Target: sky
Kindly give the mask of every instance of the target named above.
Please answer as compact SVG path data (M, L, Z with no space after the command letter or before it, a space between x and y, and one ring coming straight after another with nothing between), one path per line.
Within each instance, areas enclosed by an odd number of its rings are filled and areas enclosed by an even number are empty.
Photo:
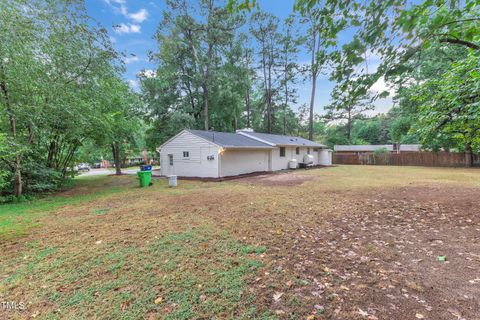
M148 53L158 51L158 46L153 36L162 18L162 12L166 9L165 0L85 0L88 14L108 30L111 40L116 50L125 54L124 60L126 67L124 78L135 91L139 88L137 74L143 70L156 70L155 64L148 60ZM292 12L294 0L259 0L259 5L262 10L269 12L283 20ZM317 81L317 86L315 104L315 113L323 114L323 107L329 103L330 95L335 83L328 80L328 76L321 76ZM310 101L311 84L308 80L297 86L298 99L297 106ZM376 102L376 110L369 115L381 112L386 112L392 105L391 97ZM298 57L299 62L308 61L309 57L306 51L302 50ZM374 90L384 90L387 86L381 80L374 85ZM374 68L379 62L373 56L368 66ZM343 34L343 41L348 41L352 34Z

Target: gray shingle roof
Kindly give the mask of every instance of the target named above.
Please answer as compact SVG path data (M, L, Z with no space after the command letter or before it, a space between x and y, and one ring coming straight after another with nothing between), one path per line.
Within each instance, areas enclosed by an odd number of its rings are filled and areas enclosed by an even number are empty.
M226 148L264 148L268 149L272 148L272 146L254 139L239 134L233 133L217 132L213 131L193 130L186 130L193 134L216 144Z
M298 146L304 146L311 147L324 148L327 146L299 137L288 136L262 133L252 132L246 131L242 131L241 134L250 136L256 138L260 139L267 142L275 145Z

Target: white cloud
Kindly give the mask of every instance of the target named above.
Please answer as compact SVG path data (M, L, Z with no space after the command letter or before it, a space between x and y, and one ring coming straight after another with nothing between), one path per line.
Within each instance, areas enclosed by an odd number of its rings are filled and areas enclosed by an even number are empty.
M122 23L113 27L116 33L120 34L139 33L140 33L141 28L140 25L134 24L126 24Z
M129 64L135 62L140 61L140 58L139 57L135 55L131 55L131 56L125 58L124 60L125 64Z
M148 15L149 14L147 10L143 8L136 12L134 12L130 13L126 5L126 1L124 0L104 0L112 9L115 13L120 14L132 21L132 22L137 23L141 23L147 19Z
M130 29L132 33L140 33L140 29L141 29L140 25L134 24L130 24Z
M140 88L140 84L139 80L136 80L131 79L127 80L127 82L131 89L135 91L139 91Z
M127 6L121 5L118 9L121 14L125 16L128 16L128 9L125 7Z
M152 78L156 76L156 71L151 69L147 69L140 71L138 74L139 77L150 78Z
M126 0L104 0L104 2L111 6L113 4L125 4L126 2Z
M126 15L135 22L137 23L141 23L148 18L148 12L146 9L142 9L135 13L132 13Z
M381 77L370 87L370 91L374 93L380 93L384 91L386 91L390 93L390 94L394 94L395 92L394 88L386 83L384 78L382 77Z

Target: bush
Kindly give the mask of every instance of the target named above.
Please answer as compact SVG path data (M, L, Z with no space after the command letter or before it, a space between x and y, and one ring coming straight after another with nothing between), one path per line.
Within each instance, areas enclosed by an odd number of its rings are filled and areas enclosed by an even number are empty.
M382 148L378 148L374 150L374 155L377 156L382 156L388 154L388 149L385 147L380 147Z
M34 194L39 193L52 192L57 190L61 188L67 178L64 178L63 174L55 170L56 169L49 168L41 164L36 164L32 162L27 164L23 169L24 187L24 192L28 194Z

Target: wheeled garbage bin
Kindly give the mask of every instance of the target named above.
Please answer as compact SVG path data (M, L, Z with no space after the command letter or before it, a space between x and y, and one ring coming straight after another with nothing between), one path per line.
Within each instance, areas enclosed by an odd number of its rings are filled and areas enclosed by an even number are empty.
M137 174L139 181L140 187L146 187L150 185L151 183L151 181L152 171L138 171Z

